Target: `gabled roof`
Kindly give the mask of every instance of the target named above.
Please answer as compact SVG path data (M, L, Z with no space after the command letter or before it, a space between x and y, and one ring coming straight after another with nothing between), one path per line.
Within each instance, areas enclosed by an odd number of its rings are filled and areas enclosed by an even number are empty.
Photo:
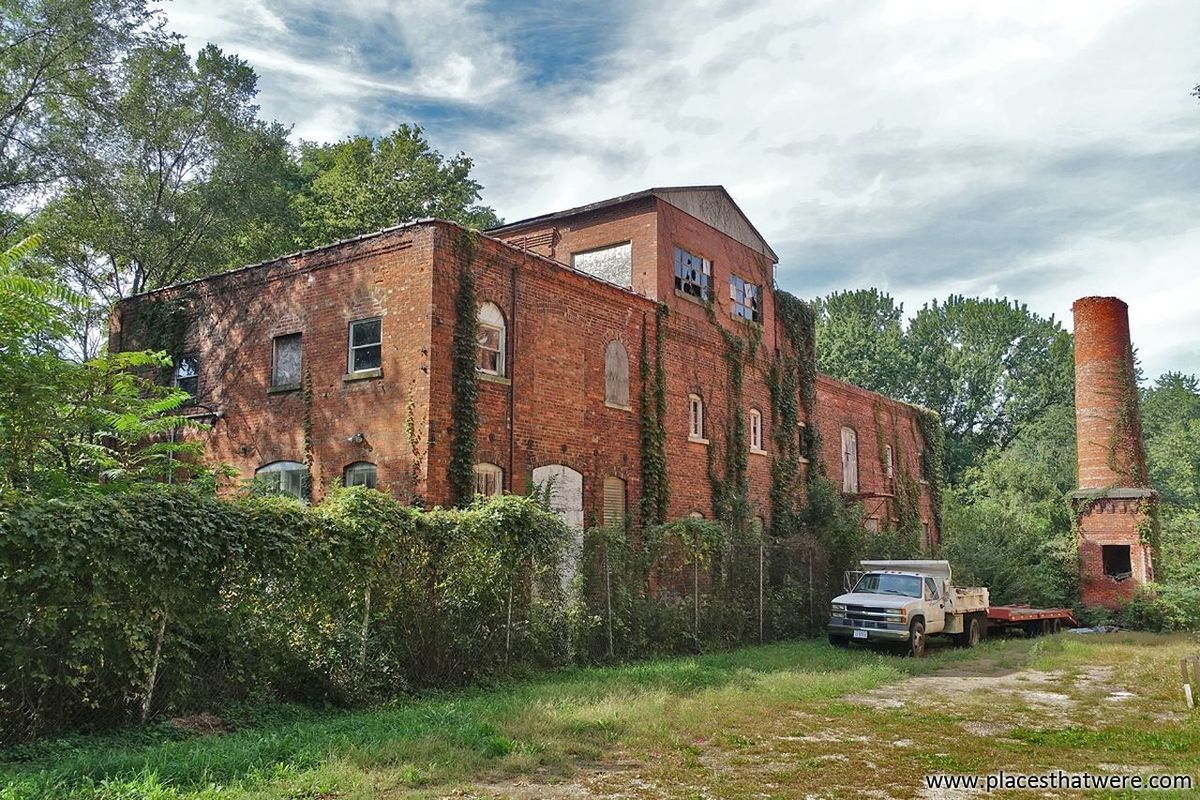
M577 207L520 220L486 231L491 236L502 237L511 232L538 224L580 216L599 210L624 204L650 197L656 197L720 231L750 248L768 256L776 264L779 258L722 185L699 186L656 187L591 203Z

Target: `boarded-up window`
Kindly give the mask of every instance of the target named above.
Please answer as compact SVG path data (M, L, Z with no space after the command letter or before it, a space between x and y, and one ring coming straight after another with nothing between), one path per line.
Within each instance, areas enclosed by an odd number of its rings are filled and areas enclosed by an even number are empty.
M273 343L273 359L272 386L276 387L298 385L301 380L301 334L296 333L275 337Z
M864 520L864 526L867 531L873 533L880 533L880 522L879 518L869 517Z
M626 483L623 479L613 476L609 476L604 479L603 520L605 525L618 525L623 524L626 516Z
M843 485L842 492L848 494L857 494L859 490L858 471L858 462L856 432L852 429L844 427L841 431Z
M632 254L630 241L585 252L572 254L572 265L578 270L618 285L628 287L632 285Z
M607 345L605 355L605 397L606 403L624 408L629 408L629 367L627 350L621 342L614 340Z
M474 466L475 486L475 494L485 496L499 495L503 489L503 469L495 464L485 463L479 463Z

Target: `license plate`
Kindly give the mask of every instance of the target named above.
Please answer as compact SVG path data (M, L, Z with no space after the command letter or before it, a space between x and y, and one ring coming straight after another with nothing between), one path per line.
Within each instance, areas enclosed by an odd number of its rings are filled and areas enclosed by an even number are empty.
M853 631L853 639L868 639L868 631L859 629Z

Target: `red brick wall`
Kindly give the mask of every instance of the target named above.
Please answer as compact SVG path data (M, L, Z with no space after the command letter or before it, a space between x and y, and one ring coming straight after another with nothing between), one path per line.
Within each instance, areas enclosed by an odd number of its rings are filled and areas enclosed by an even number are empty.
M889 521L899 522L896 502L889 495L895 495L896 482L887 478L882 447L889 444L893 451L894 476L907 475L921 482L921 454L924 447L913 407L824 375L818 375L814 408L823 464L828 478L838 490L843 486L841 431L844 426L856 431L858 460L858 487L866 517L879 520L881 529L887 527ZM921 494L920 510L922 522L928 524L929 538L923 544L927 550L936 546L940 540L928 485L920 482Z
M448 222L418 224L158 293L158 297L189 296L196 321L188 332L188 349L201 351L201 401L224 414L205 438L210 458L233 465L244 478L272 460L304 461L304 418L311 418L316 497L354 460L377 463L380 485L402 498L420 494L431 504L446 504L452 421L450 358L460 266L454 243L463 231ZM542 256L481 236L471 268L479 304L491 301L504 311L507 327L505 380L478 379L480 426L475 460L502 466L506 491L528 492L533 468L562 463L583 474L585 521L599 522L606 475L626 480L628 513L635 514L640 493L639 388L637 369L643 329L653 349L656 302L573 271ZM659 221L647 225L642 205L621 221L610 212L562 226L557 252L632 239L636 271L651 263L668 306L664 350L667 398L666 442L672 518L695 512L712 518L710 458L721 468L731 407L727 344L702 305L674 294L672 269L675 244L713 261L713 316L720 326L748 340L749 327L729 315L728 275L732 271L770 287L772 264L765 257L666 204L651 200L649 208ZM823 377L818 384L818 420L830 476L840 482L838 434L843 423L859 430L861 491L885 491L875 455L875 405L898 458L917 473L917 433L909 407ZM776 333L771 294L764 296L764 329L753 354L745 355L742 412L761 411L765 454L747 453L751 509L769 525L773 423L767 377L770 359L785 340ZM312 402L307 413L301 392L269 393L272 335L302 331L304 364L312 377ZM345 382L348 322L375 315L383 317L383 369L379 378ZM626 346L630 369L630 410L605 405L605 349L614 338ZM705 398L707 444L689 441L688 394ZM139 348L125 323L141 299L121 303L114 324L114 348ZM404 430L411 396L415 426L421 434L415 486L408 478L414 459ZM362 432L363 444L347 441Z
M1081 579L1081 598L1084 605L1117 608L1133 596L1143 583L1154 580L1150 548L1142 540L1139 529L1146 519L1143 501L1138 499L1104 498L1091 503L1079 519ZM1131 577L1120 581L1105 574L1102 556L1103 545L1126 545L1130 547Z
M411 226L377 236L240 270L173 289L123 301L115 312L111 345L115 351L143 348L134 320L138 303L177 298L187 299L192 319L186 334L186 350L200 353L199 401L223 415L203 437L209 458L235 467L242 478L251 479L256 468L277 460L304 462L304 402L301 391L270 393L273 335L302 332L302 366L312 377L311 427L314 493L319 498L330 484L341 479L344 466L359 460L377 463L379 484L402 497L425 491L423 485L412 486L409 477L412 460L404 430L409 393L414 394L418 418L427 406L432 258L435 227ZM352 320L381 315L383 338L381 378L346 382L348 325ZM364 434L362 445L347 441L357 433Z

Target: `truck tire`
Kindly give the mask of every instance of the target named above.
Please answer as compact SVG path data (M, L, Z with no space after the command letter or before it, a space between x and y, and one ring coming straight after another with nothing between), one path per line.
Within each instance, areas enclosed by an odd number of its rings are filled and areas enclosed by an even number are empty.
M985 623L980 614L973 613L968 615L964 621L964 630L962 634L958 634L955 638L957 645L964 648L970 648L976 646L984 638L985 632Z
M917 618L912 621L909 628L910 636L906 650L906 655L916 658L920 658L925 655L926 639L924 620Z
M828 641L832 646L842 648L848 648L850 644L850 641L848 637L831 634L828 634Z

